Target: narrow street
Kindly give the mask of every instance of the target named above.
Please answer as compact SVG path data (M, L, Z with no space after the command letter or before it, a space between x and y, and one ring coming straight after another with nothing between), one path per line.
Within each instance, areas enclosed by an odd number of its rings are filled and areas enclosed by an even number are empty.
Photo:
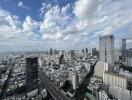
M87 75L82 83L79 87L76 92L75 99L76 100L83 100L83 99L85 95L85 93L87 89L87 85L89 84L91 76L92 77L94 73L94 68L97 62L97 60L94 65L91 65L91 69L89 73Z
M15 61L10 67L10 71L7 79L4 85L3 90L0 97L0 100L2 100L6 97L6 93L8 85L10 81L10 78L12 74L13 68L15 64Z

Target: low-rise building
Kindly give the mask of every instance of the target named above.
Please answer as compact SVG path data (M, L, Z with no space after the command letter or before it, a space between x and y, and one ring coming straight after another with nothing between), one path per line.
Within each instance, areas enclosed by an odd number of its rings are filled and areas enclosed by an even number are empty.
M100 92L99 90L99 100L108 100L109 98L106 92L101 90Z
M107 85L112 85L125 89L127 89L127 81L128 81L126 76L118 74L119 73L109 72L108 71L104 73L103 76L103 83Z
M113 86L111 85L109 88L109 93L115 98L119 100L132 100L132 94L129 90L120 88L121 87Z

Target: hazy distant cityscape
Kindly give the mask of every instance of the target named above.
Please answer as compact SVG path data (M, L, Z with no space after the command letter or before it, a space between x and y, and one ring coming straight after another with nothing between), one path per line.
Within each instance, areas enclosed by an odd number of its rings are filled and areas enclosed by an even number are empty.
M8 100L28 100L32 99L37 100L109 100L117 99L124 100L131 100L132 98L131 89L132 91L132 48L126 48L126 39L122 39L122 49L114 49L114 36L112 35L99 36L99 52L96 48L92 48L92 50L85 48L81 50L72 50L68 51L62 50L58 50L50 48L48 51L28 52L5 53L0 56L1 63L0 64L0 69L1 77L0 81L1 99Z
M130 0L125 1L121 0L1 0L0 3L0 100L132 100L132 9L132 1Z

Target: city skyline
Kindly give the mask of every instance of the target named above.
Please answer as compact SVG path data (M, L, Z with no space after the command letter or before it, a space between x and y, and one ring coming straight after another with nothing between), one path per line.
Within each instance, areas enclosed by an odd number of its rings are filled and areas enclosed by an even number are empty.
M29 0L1 0L0 3L0 44L1 48L0 52L5 51L23 51L42 50L46 50L50 48L61 49L81 49L87 47L91 49L95 47L98 48L99 44L99 35L106 35L110 34L114 35L115 39L115 48L121 47L121 42L122 38L127 38L127 48L132 47L132 37L131 30L132 26L131 22L132 18L132 13L131 8L132 1L130 0L125 1L121 0L64 0L39 0L35 1Z
M0 100L119 100L132 100L132 0L0 0Z

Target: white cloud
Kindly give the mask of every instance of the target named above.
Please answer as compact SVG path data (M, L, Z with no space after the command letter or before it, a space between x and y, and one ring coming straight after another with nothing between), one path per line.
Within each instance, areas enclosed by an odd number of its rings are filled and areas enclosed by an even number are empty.
M0 40L3 39L7 40L8 39L26 40L33 40L38 37L38 34L34 33L37 32L38 28L37 30L39 23L33 20L32 20L30 16L27 16L24 22L22 24L21 20L20 22L18 16L13 15L10 13L4 10L0 9L0 38L1 36Z
M18 26L16 25L19 25L19 21L17 20L18 18L19 17L15 16L12 15L8 12L1 9L0 10L0 34L1 38L7 37L11 37L14 36L17 30Z
M23 2L19 2L18 5L18 7L25 8L25 9L29 9L30 8L25 5L24 4Z
M79 0L75 3L75 7L74 12L77 17L81 19L86 19L93 16L95 14L96 14L98 6L99 6L99 0Z
M127 30L127 32L126 36L123 37L129 40L132 41L132 24L130 24Z
M117 34L113 32L115 32L118 30L122 29L123 27L127 26L127 24L131 22L132 18L131 10L131 6L132 2L129 0L131 2L119 0L113 1L115 0L79 0L77 1L76 1L72 12L74 13L67 13L69 8L71 11L71 5L67 5L61 8L58 6L51 6L50 4L46 6L42 7L41 11L43 12L44 18L43 22L41 23L40 30L43 34L43 39L47 39L48 40L64 42L70 45L72 43L70 42L75 43L74 46L77 43L82 43L84 38L84 40L86 40L84 44L87 44L87 41L93 36L97 38L99 33L101 35L113 34ZM71 15L76 15L73 17L71 17ZM43 10L46 8L48 10ZM124 16L127 15L129 16Z
M18 5L20 7L24 7L23 3L21 2L19 2Z
M39 25L38 22L35 21L29 16L28 15L23 23L23 30L27 32L27 31L30 32L28 31L38 30Z
M20 40L25 41L29 41L38 44L40 43L41 45L44 43L49 45L46 46L56 48L71 48L69 49L78 48L82 49L81 48L89 46L90 47L95 47L98 43L98 34L104 35L111 34L115 34L113 35L122 37L122 33L120 33L120 29L123 29L124 27L128 28L129 24L132 24L132 13L131 9L132 1L130 0L126 1L118 0L80 0L76 1L74 6L68 4L65 6L61 7L57 5L53 5L49 4L47 5L43 2L41 9L40 8L42 21L37 21L32 19L31 16L27 16L24 21L20 21L18 17L6 11L2 10L0 10L0 39L11 40L19 41L15 44L20 43L20 41ZM125 32L124 34L130 37L132 32L130 27L129 26L129 30L126 34ZM26 6L22 3L19 4L20 8ZM27 42L22 44L22 45L26 45ZM118 35L117 35L117 31L119 32ZM36 41L40 41L39 43Z
M71 18L69 14L68 15L68 10L70 10L70 6L69 4L65 6L66 7L61 8L58 6L50 7L48 11L45 13L43 22L41 23L40 30L43 34L43 38L46 39L52 40L53 38L53 40L62 39L64 34L63 33L64 29L69 25L70 25L72 19Z

